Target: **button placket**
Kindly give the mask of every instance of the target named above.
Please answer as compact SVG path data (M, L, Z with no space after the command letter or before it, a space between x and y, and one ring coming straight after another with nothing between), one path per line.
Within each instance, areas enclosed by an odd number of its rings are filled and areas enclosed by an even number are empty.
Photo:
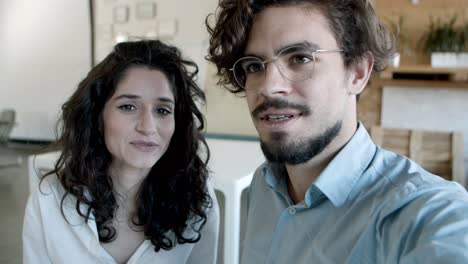
M292 215L296 214L296 208L292 207L289 208L289 213Z

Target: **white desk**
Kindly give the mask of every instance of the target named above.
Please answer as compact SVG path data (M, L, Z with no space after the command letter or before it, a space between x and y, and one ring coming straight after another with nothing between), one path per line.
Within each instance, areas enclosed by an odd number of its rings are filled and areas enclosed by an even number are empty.
M241 196L244 189L249 186L255 169L265 160L258 142L254 141L211 139L206 139L211 153L209 164L210 175L215 189L223 193L225 197L225 204L224 208L225 222L223 227L224 231L224 264L239 264L239 240L240 234ZM34 156L28 157L28 165L30 184L30 189L36 189L39 179L37 172L42 175L44 172L52 169L58 157L59 152L53 152Z

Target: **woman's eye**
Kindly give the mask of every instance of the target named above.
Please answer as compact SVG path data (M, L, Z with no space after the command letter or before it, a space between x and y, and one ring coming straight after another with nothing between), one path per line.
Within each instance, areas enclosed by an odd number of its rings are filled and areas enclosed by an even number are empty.
M168 115L172 113L171 111L165 108L157 108L156 111L159 114L164 116Z
M124 111L132 111L136 109L137 108L133 105L129 104L125 104L118 107L118 108Z

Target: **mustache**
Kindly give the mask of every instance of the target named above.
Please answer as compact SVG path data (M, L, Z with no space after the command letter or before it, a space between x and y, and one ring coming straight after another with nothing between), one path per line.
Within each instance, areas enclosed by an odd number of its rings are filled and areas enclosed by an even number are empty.
M288 108L289 109L295 109L299 111L305 116L311 115L310 114L310 108L305 105L298 104L292 103L282 99L276 98L267 98L264 102L256 107L250 114L254 117L258 117L258 116L261 112L265 111L269 108L284 109Z

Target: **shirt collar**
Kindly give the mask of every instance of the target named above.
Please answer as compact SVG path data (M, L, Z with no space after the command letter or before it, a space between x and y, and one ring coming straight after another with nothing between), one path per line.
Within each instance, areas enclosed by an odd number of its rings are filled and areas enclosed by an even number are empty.
M284 175L282 170L281 169L281 165L276 163L271 163L267 161L262 166L262 172L264 176L265 174L267 184L271 187L277 189L281 183L281 179L283 175Z
M336 207L342 206L348 197L353 187L370 163L374 156L376 151L376 147L363 125L359 123L358 128L353 136L345 146L329 164L310 187L305 195L305 203L308 208L316 205L325 199L325 195ZM275 163L265 162L262 166L261 170L268 185L272 188L287 195L287 187L285 177L287 173L284 165Z
M376 147L363 125L359 123L358 128L354 135L341 151L340 151L319 176L313 185L315 185L336 207L340 207L344 204L350 193L353 187L369 165L374 156L376 151ZM306 202L309 206L312 201L311 196L311 189L310 187L306 195Z

